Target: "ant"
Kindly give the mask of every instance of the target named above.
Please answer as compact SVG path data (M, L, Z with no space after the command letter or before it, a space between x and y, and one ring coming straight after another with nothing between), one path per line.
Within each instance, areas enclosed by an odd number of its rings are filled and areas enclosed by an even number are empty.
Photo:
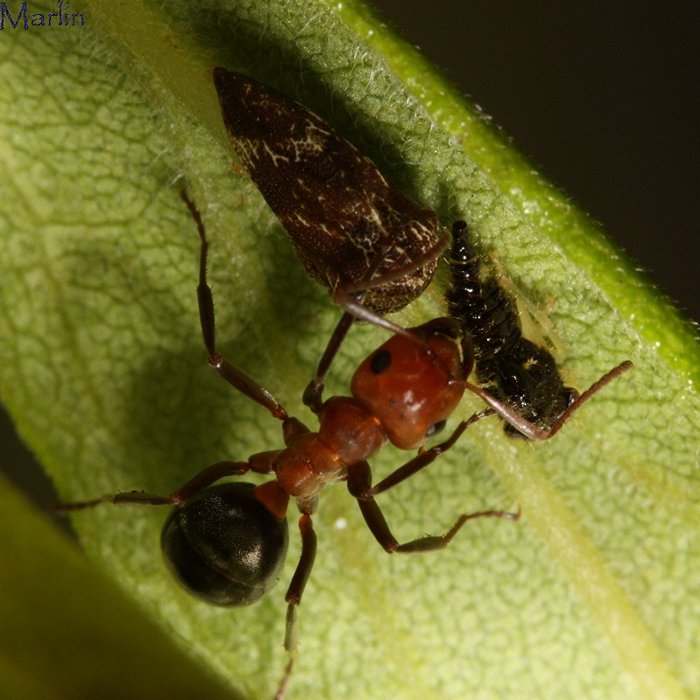
M454 445L469 426L487 416L497 414L525 436L545 440L554 435L582 403L628 367L624 363L610 372L585 392L546 428L531 422L502 401L467 380L475 361L470 341L454 318L441 317L410 329L401 329L363 360L351 379L351 396L335 396L323 401L319 390L316 408L320 426L315 433L290 414L268 390L226 360L216 348L213 296L206 277L208 242L200 212L183 190L181 194L196 224L200 240L198 299L201 330L209 362L228 383L282 422L283 449L255 453L245 461L219 461L205 468L168 496L132 491L62 505L62 512L80 510L104 503L172 506L161 533L161 545L167 566L175 578L189 593L211 604L233 607L254 604L276 583L286 555L288 542L287 509L293 499L300 512L298 524L302 543L300 557L285 596L287 607L284 646L290 657L274 698L282 700L289 684L296 656L297 611L315 560L317 541L312 520L322 488L344 480L351 496L355 497L368 529L387 553L415 553L444 549L470 519L492 517L518 521L521 511L487 510L461 514L449 530L439 536L427 535L402 543L395 538L375 498L425 468ZM419 449L419 453L374 486L368 461L387 441L404 450ZM460 422L445 441L424 450L424 441L440 432L468 389L483 398L489 407ZM244 482L219 482L227 476L242 476L249 472L273 477L261 485ZM373 263L368 274L373 276L377 266Z
M466 221L456 221L452 229L453 240L450 263L452 283L447 295L450 316L458 322L470 352L474 357L477 378L485 388L476 392L488 403L506 404L514 408L509 415L498 411L507 421L503 428L509 436L545 440L553 436L579 407L607 383L632 367L632 361L625 361L612 369L582 394L572 387L565 386L553 357L548 351L524 337L514 301L498 283L494 277L483 278L480 269L480 256L469 236Z
M290 658L274 698L284 697L296 655L296 614L314 563L317 541L312 521L321 489L338 481L345 481L350 495L356 499L368 529L387 553L429 552L446 547L468 520L487 516L517 521L521 514L491 509L461 514L443 535L421 537L401 544L394 536L375 498L428 466L441 454L451 448L470 425L499 409L487 408L460 422L445 441L423 450L424 441L441 431L470 384L466 381L473 365L473 355L460 353L458 325L450 318L439 318L410 329L401 329L360 363L351 380L351 396L318 397L319 430L313 432L296 418L266 389L223 357L216 347L213 296L206 277L208 242L201 214L185 192L180 193L196 224L200 240L198 299L201 330L209 363L230 385L281 421L285 448L253 454L245 461L220 461L205 468L168 496L135 491L62 505L62 512L88 508L103 503L172 506L162 530L161 545L169 570L184 588L203 601L222 606L240 606L255 603L275 584L286 556L288 537L286 514L291 499L300 511L301 554L285 596L287 607L284 646ZM420 448L419 453L374 486L368 461L387 441L404 450ZM248 471L273 477L261 485L239 482L216 483L225 477L245 475Z

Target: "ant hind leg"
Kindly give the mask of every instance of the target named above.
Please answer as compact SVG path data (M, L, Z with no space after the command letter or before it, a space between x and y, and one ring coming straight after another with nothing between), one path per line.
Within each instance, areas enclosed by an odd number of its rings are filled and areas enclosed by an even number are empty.
M428 535L400 544L393 535L379 506L372 495L358 496L358 494L371 494L371 471L367 462L360 462L350 468L348 474L348 489L352 495L356 497L362 514L369 529L381 546L389 553L399 552L406 553L423 552L437 550L446 547L457 533L468 520L483 517L496 517L516 521L520 519L520 510L516 513L498 510L488 510L460 515L454 525L444 535L434 536Z

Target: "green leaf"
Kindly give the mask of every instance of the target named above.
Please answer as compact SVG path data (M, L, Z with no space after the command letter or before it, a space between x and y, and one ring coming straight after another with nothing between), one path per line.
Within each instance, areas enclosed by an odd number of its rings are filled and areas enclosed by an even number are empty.
M23 437L33 447L67 501L135 487L166 494L209 463L281 446L279 427L263 410L237 395L205 365L196 310L197 233L177 194L184 183L201 208L212 242L210 263L220 344L228 358L257 378L306 421L299 400L338 314L324 290L306 277L281 229L250 182L229 168L231 156L210 77L213 64L240 69L296 97L329 120L375 160L406 193L438 211L445 222L466 217L521 297L535 306L561 348L563 373L581 390L622 359L633 359L636 368L598 394L554 440L543 445L507 440L497 422L482 421L433 467L380 498L399 539L446 530L460 511L522 507L522 522L474 521L443 553L390 558L376 545L342 486L323 492L317 517L320 552L300 610L301 654L288 698L643 697L685 698L700 693L699 626L695 605L698 563L697 394L698 347L691 329L584 216L538 175L499 133L358 2L168 3L167 16L157 3L93 1L85 4L86 26L2 31L0 97L5 106L0 143L1 240L0 389ZM155 508L104 508L78 513L73 520L89 557L116 580L202 667L248 697L270 697L283 668L284 589L299 555L294 543L280 585L249 610L221 610L193 601L170 580L157 551L163 512ZM344 393L353 368L384 335L374 328L356 328L333 371L330 393ZM443 313L444 269L426 294L398 319L408 325ZM47 554L32 533L9 522L2 532L37 564ZM120 633L104 689L114 685L109 673L132 668L121 651L133 651ZM407 459L408 455L388 449L373 464L377 478ZM13 614L34 623L35 607L22 595ZM31 679L17 675L14 695L0 682L0 693L21 698ZM51 576L67 577L72 557L54 559ZM3 546L3 570L21 557L17 547ZM468 396L454 420L470 415L480 403ZM40 678L47 662L38 644L32 660ZM94 616L111 628L109 612L95 602ZM91 658L75 643L72 664ZM55 696L63 697L72 686L55 681ZM0 629L12 608L0 603ZM89 652L92 638L75 634Z

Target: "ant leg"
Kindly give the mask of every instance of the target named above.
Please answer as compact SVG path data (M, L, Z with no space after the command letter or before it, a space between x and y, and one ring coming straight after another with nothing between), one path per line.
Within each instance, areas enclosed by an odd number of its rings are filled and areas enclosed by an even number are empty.
M381 316L357 300L356 294L339 289L333 292L333 298L334 302L343 308L345 312L353 316L355 319L367 322L396 334L411 338L415 337L410 331L396 324Z
M400 278L437 258L447 244L441 243L409 266L375 279L374 275L390 250L390 246L384 246L379 250L362 279L352 285L338 286L332 291L333 301L344 309L344 313L333 332L320 361L314 378L307 387L303 395L303 402L315 413L319 413L322 403L322 395L325 378L335 357L353 322L357 319L368 322L400 335L414 337L411 332L387 320L363 304L363 297L368 290Z
M317 540L310 513L305 512L300 516L299 525L302 543L300 558L286 594L285 599L288 605L286 617L286 624L284 646L290 657L282 677L272 700L283 700L287 688L289 684L297 654L297 617L296 612L300 602L314 563L317 549Z
M483 517L496 517L516 521L520 519L520 510L516 513L498 510L488 510L465 514L461 515L450 529L442 535L436 536L427 535L404 543L399 543L392 533L379 506L371 495L371 471L367 461L352 465L348 471L348 489L352 495L356 497L362 514L369 529L381 546L389 553L399 552L408 553L432 551L446 547L457 533L468 520ZM361 498L358 494L370 494Z
M296 653L296 610L299 605L315 560L317 545L317 540L310 513L305 512L300 516L299 525L302 543L302 548L300 558L286 594L285 600L288 604L284 645L285 649L291 654Z
M315 376L306 388L303 394L303 403L313 412L319 414L323 402L322 395L325 379L332 363L350 328L355 321L355 317L346 311L343 314L337 324L330 338L319 363Z
M179 505L221 479L227 476L240 476L252 470L258 473L269 473L276 454L271 452L252 456L248 462L221 461L213 464L202 470L169 496L173 505Z
M362 294L350 293L338 287L332 294L333 301L345 310L329 340L319 363L315 377L306 388L303 395L303 402L315 413L319 413L322 403L322 395L325 379L332 363L354 321L359 320L367 322L396 334L416 340L416 334L384 318L362 303Z
M372 278L388 253L389 247L385 245L376 255L362 279L354 286L352 290L345 286L336 286L331 295L334 302L345 310L337 324L329 340L319 363L315 376L306 388L303 395L303 403L315 413L319 413L323 402L322 395L325 379L332 363L342 344L350 328L356 319L363 320L382 327L395 333L406 334L404 329L388 321L367 307L362 303L366 290L372 287ZM376 284L384 284L383 279Z
M215 337L215 323L213 299L211 288L207 285L206 272L206 261L208 246L204 225L199 211L194 203L188 197L186 191L182 190L180 194L196 224L200 240L200 252L199 283L197 289L199 308L200 322L204 343L209 356L208 363L215 368L224 379L240 392L265 408L276 418L284 421L288 416L287 411L277 399L267 390L240 370L226 361L224 357L216 350Z
M164 505L174 505L169 496L160 496L141 491L132 491L130 492L122 492L114 494L107 494L95 499L66 503L60 503L55 506L55 510L58 514L63 515L73 511L88 509L99 505L103 503L120 504L126 503L157 506Z
M437 260L449 243L449 235L445 235L434 247L401 268L375 277L377 272L392 246L384 246L378 251L363 277L355 283L337 286L332 291L333 301L344 309L344 313L331 336L318 366L316 375L304 392L303 401L314 413L318 413L322 404L322 394L324 381L331 364L354 320L361 320L406 337L415 338L414 333L384 318L363 303L363 296L368 290L400 280L420 268Z
M283 700L290 682L294 664L294 658L292 657L288 662L282 678L278 684L273 700Z
M437 457L452 447L470 425L485 417L495 414L491 408L480 411L458 425L448 439L441 443L421 452L415 457L397 469L365 493L357 494L353 493L357 498L362 499L376 495L392 488L431 464Z
M492 410L524 436L532 440L545 441L554 436L579 408L595 394L613 380L633 367L633 363L629 361L624 361L604 375L587 390L577 397L574 401L550 427L542 427L523 418L514 409L474 384L465 381L466 388L476 394L490 406Z
M226 476L243 475L251 468L248 462L221 461L213 464L204 469L193 477L181 487L167 496L162 496L141 491L121 492L114 494L110 494L94 499L58 505L57 510L60 514L94 507L102 503L151 505L155 506L168 505L178 505L217 481Z

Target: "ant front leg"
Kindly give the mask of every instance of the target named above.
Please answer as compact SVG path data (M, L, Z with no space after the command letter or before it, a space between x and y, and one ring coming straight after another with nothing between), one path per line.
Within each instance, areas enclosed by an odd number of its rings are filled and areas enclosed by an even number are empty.
M200 321L203 339L209 356L208 360L210 365L214 367L225 380L240 392L265 408L276 418L285 421L288 417L288 413L279 401L268 391L258 383L230 363L217 351L215 341L215 321L213 299L211 289L208 285L206 274L206 260L208 248L208 242L201 215L195 204L188 197L186 191L182 190L180 194L196 224L200 240L200 253L199 282L197 290L199 306Z
M361 320L383 328L397 334L415 339L414 334L384 318L362 304L362 294L350 293L338 287L333 294L333 300L345 310L337 324L328 342L320 361L314 378L306 388L303 394L303 401L314 413L319 414L323 403L322 396L325 380L331 365L341 346L352 324L357 320Z
M357 320L363 320L387 329L395 333L406 334L405 330L380 316L362 303L365 293L371 286L373 277L388 252L384 247L375 257L366 273L360 282L351 289L347 286L338 284L332 292L333 301L345 310L330 337L320 361L314 378L306 388L303 394L303 402L317 415L320 411L323 403L322 394L326 377L331 365L341 346L352 324Z
M319 414L323 402L322 395L326 376L334 359L355 319L353 315L346 311L340 318L329 340L319 363L315 376L304 391L302 399L304 404L313 412Z
M382 317L361 303L363 294L351 293L337 287L333 294L333 300L345 310L331 335L320 361L314 378L306 388L303 394L303 401L316 415L320 412L323 402L322 396L325 380L331 365L341 346L352 324L357 320L365 321L399 334L413 338L413 334Z
M319 413L323 402L322 395L325 379L332 363L354 321L358 320L370 323L396 334L415 339L415 334L383 317L363 302L365 295L369 291L401 280L418 269L435 261L447 245L447 236L438 244L415 259L410 264L388 272L377 273L392 247L388 245L383 247L378 251L364 275L359 281L352 283L337 283L332 292L333 301L345 311L332 334L320 361L314 378L307 387L303 396L303 402L315 413Z
M441 549L447 546L458 532L468 520L483 517L496 517L516 521L520 519L520 510L516 513L498 510L489 510L462 514L448 531L442 535L436 536L427 535L404 543L399 543L393 535L379 506L373 498L371 484L371 471L369 465L366 461L351 466L348 471L348 490L358 501L359 506L366 523L371 532L382 547L389 553L399 552L406 553L424 552Z

